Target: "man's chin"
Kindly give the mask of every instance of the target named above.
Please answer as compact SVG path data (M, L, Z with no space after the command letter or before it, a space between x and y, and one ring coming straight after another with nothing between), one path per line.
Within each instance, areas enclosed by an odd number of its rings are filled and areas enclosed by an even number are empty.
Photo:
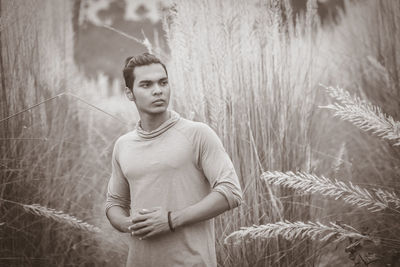
M155 115L158 115L164 113L168 110L168 106L158 106L160 107L155 107L148 110L147 109L147 113Z

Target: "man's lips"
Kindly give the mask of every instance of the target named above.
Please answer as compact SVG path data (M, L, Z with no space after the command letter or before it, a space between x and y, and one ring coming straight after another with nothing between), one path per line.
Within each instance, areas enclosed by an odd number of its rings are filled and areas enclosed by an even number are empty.
M152 102L153 103L165 103L165 100L161 99L158 99Z

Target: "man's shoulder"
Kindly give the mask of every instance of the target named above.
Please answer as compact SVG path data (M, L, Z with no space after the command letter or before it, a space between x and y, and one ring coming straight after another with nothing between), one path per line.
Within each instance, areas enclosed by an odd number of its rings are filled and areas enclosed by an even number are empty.
M210 126L203 122L190 120L189 119L181 118L177 128L175 128L190 139L197 139L201 138L208 137L211 135L215 135L214 131Z
M136 138L136 130L133 130L128 132L124 134L123 134L117 138L117 140L115 142L115 146L120 145L122 143L133 140Z
M206 130L211 129L206 123L198 121L194 121L189 119L184 118L180 118L180 123L176 126L178 126L177 129L188 132L200 132Z

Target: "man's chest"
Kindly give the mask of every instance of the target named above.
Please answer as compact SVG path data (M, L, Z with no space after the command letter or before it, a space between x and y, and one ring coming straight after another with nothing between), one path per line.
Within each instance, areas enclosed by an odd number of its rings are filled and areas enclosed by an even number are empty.
M154 140L144 141L139 142L137 141L127 142L120 148L119 161L121 168L125 176L129 179L140 179L144 177L165 174L169 174L183 170L195 164L192 146L187 140L183 139L164 137L166 138L158 138Z

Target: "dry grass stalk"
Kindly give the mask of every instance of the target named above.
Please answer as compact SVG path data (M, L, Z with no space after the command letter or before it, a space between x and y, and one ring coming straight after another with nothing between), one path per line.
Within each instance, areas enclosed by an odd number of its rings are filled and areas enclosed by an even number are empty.
M391 116L384 113L380 107L376 106L365 100L363 100L356 96L351 96L345 89L338 87L325 87L330 96L338 101L332 104L325 106L320 106L320 108L327 108L335 111L334 115L346 121L350 122L362 130L366 131L370 131L381 138L394 141L394 146L400 146L400 122L394 120Z
M351 226L345 224L341 225L331 222L330 225L325 225L319 222L307 222L307 223L299 221L293 223L286 220L285 221L281 221L258 226L254 225L250 227L243 227L227 236L224 241L226 243L230 243L237 244L245 240L272 238L280 236L288 240L292 240L300 238L302 239L308 237L313 240L339 242L345 240L346 238L371 239L367 236L362 234Z
M345 161L344 158L347 153L346 142L343 142L340 148L332 167L335 172L338 172L341 168L343 165Z
M346 183L337 180L333 181L323 176L317 176L309 173L299 172L294 173L290 171L286 172L270 171L266 171L260 177L271 184L284 186L310 193L317 193L337 199L341 199L350 204L359 207L367 208L369 210L373 212L381 211L387 208L391 209L395 208L396 209L400 208L400 199L396 194L380 189L373 189L373 193L350 182Z
M72 216L61 211L57 211L57 210L41 206L41 205L37 204L34 204L30 205L22 205L23 208L28 212L39 216L43 216L47 218L55 220L55 221L68 224L73 227L76 228L86 231L97 233L101 232L101 229L88 223L76 218L76 217Z

